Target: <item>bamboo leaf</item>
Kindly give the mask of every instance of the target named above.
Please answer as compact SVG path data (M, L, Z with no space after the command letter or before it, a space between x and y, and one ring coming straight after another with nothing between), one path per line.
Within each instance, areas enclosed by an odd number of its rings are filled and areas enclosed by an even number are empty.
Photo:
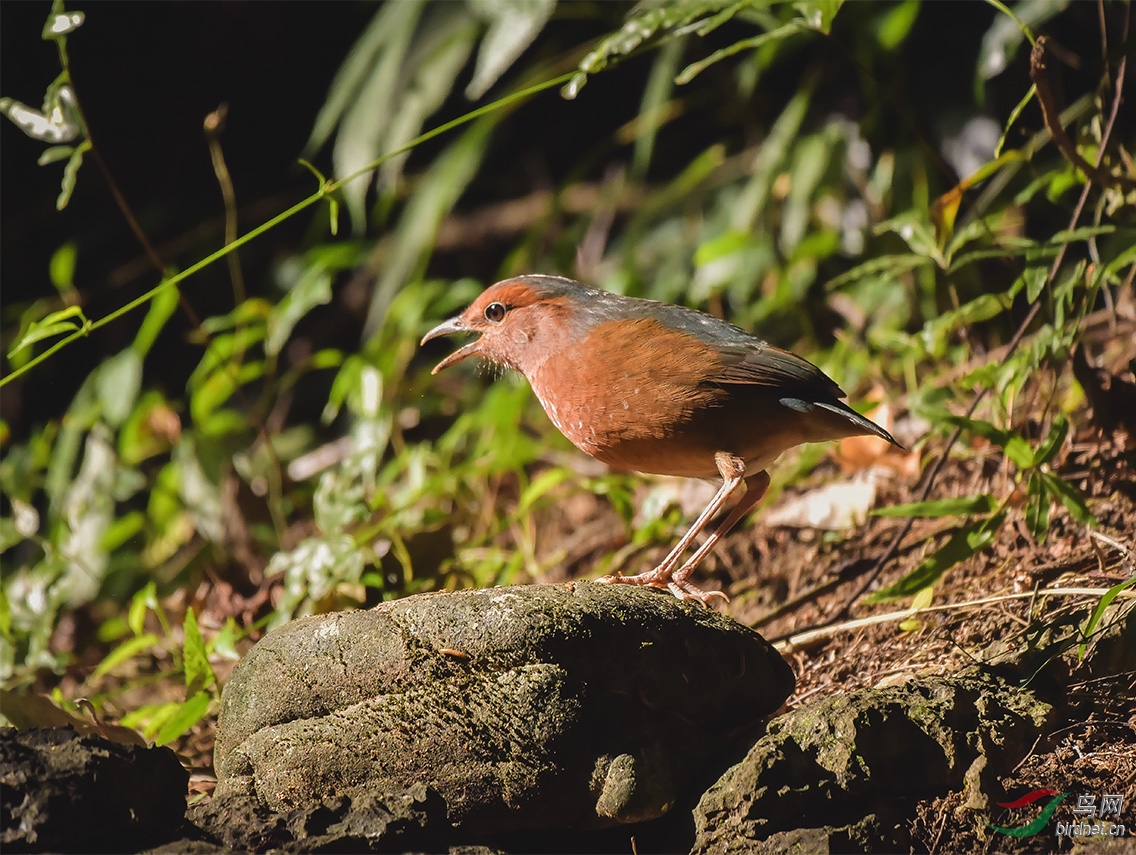
M143 652L159 644L159 639L156 635L148 633L127 639L104 658L95 669L92 675L92 680L97 680L111 671L117 666Z
M478 16L489 22L489 28L480 45L473 78L465 90L466 97L473 101L482 97L512 63L530 46L547 22L556 6L556 0L470 0L471 7Z
M1084 525L1094 527L1098 525L1096 518L1087 507L1083 494L1066 480L1050 472L1042 472L1041 476L1049 490L1058 497L1069 512L1076 520Z
M159 730L154 739L156 745L161 746L170 742L186 733L204 717L208 711L212 698L207 691L199 691L187 699L170 718L168 718Z
M1098 602L1092 614L1086 621L1082 629L1082 636L1087 639L1094 633L1102 618L1105 611L1120 593L1136 585L1136 576L1133 577L1110 588L1101 598ZM1082 659L1087 645L1083 642L1078 648L1078 660Z
M1028 498L1025 516L1027 526L1037 543L1042 544L1047 538L1050 516L1050 494L1047 488L1039 470L1034 469L1030 474L1027 487Z
M971 496L932 500L898 505L873 510L870 515L882 517L909 517L930 518L991 513L998 503L990 493Z
M894 584L871 595L864 600L865 604L874 604L913 595L938 581L948 569L971 557L992 543L1005 517L1005 512L959 527L952 535L946 544L919 564L916 568Z
M204 639L201 635L193 609L189 608L186 613L184 624L183 664L187 694L207 689L216 683L216 676L208 660Z

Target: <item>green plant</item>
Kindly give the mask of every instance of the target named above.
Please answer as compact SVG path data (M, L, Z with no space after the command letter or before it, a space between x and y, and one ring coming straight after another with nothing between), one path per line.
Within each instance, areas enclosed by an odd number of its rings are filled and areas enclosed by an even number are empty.
M478 252L478 280L533 270L573 272L613 291L699 305L801 350L853 392L866 380L884 380L939 437L959 431L965 454L997 453L1007 477L972 496L925 500L885 512L957 520L908 576L875 597L922 595L953 565L982 551L1015 514L1043 542L1058 508L1092 526L1091 505L1059 470L1077 401L1072 392L1022 415L1014 405L1041 376L1049 389L1069 388L1065 365L1086 314L1120 291L1136 260L1130 189L1101 98L1084 94L1059 115L1076 149L1118 181L1101 186L1053 144L1048 126L1018 137L1040 88L1017 80L998 146L975 171L956 179L907 125L914 106L886 84L926 9L911 1L891 5L676 0L632 8L538 3L385 4L345 62L312 129L308 158L333 139L333 179L308 163L319 187L296 204L181 270L162 270L159 285L100 317L88 317L75 279L76 245L63 240L47 272L55 292L8 311L6 384L34 379L36 368L82 337L141 316L129 347L103 355L65 411L5 448L0 477L8 503L0 522L0 682L21 686L79 663L80 654L52 644L62 616L84 609L95 617L106 652L85 686L97 698L133 683L132 664L159 680L182 680L188 707L176 712L167 697L131 717L163 741L177 737L207 713L217 694L209 657L231 657L242 634L304 614L427 589L513 582L548 570L537 557L541 514L577 494L599 490L614 507L630 542L611 562L669 534L679 513L668 505L634 518L630 479L585 477L551 453L568 450L522 384L469 379L450 388L431 378L416 341L433 322L468 302L482 282L456 277L445 243ZM162 384L151 353L197 273L309 210L314 216L305 242L192 330L200 358L183 389ZM97 150L67 89L72 76L62 32L53 34L63 69L38 113L8 100L3 109L43 139L74 133L68 151L48 149L43 158L69 157L60 202L65 205L84 153ZM601 139L573 138L572 158L530 194L501 154L516 138L571 136L596 104L614 114ZM302 326L326 313L346 281L372 281L363 338L305 350ZM972 88L983 93L1033 32L992 10ZM259 613L206 625L203 605L178 594L204 580L257 589ZM602 100L606 81L638 67L642 97L611 106ZM559 88L576 101L556 104L536 135L527 107L537 94ZM290 402L315 382L321 420L290 419ZM840 113L830 94L843 79L859 101L860 121ZM460 73L475 54L465 96L502 95L471 109L457 103ZM560 36L569 15L592 22L599 37ZM820 452L806 451L782 469L791 478L816 462ZM1031 320L1004 359L981 356L1009 343L1025 312ZM1076 190L1091 194L1087 218L1072 217ZM339 236L339 207L349 210L353 235ZM56 3L48 21L82 23ZM967 82L963 108L982 109ZM985 395L982 410L967 410L978 389Z

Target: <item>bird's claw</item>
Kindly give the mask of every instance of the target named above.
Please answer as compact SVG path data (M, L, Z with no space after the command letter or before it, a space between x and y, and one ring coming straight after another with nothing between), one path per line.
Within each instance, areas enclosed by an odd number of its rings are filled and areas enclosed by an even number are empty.
M725 603L729 603L729 597L722 591L705 591L686 581L675 581L670 574L657 574L653 571L632 576L612 575L602 577L595 580L599 584L623 584L644 587L651 587L668 590L679 600L696 600L709 608L714 597L720 597Z

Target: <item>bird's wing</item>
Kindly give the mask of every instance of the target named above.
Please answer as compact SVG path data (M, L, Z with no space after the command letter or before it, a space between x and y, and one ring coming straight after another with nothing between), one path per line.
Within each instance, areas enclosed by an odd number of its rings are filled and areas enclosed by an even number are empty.
M717 345L721 368L715 380L727 384L750 384L794 390L806 389L821 398L831 395L835 398L844 398L845 394L836 383L813 364L795 354L767 344L748 344L742 345Z

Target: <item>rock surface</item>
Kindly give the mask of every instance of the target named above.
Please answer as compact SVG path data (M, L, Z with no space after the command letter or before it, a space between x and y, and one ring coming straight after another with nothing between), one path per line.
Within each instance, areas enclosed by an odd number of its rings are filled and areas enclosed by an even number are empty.
M109 741L99 736L80 736L70 728L52 728L17 731L10 728L0 730L0 784L3 794L0 816L0 841L4 852L131 852L170 840L177 832L186 808L185 796L189 775L169 748L149 748Z
M794 688L792 669L757 633L706 608L644 589L581 583L570 586L526 586L414 596L367 610L300 619L266 635L239 665L224 690L214 757L219 779L215 800L252 792L271 810L286 811L343 796L402 791L424 783L443 797L451 825L466 832L538 828L584 828L645 821L659 817L717 767L739 739L759 733L763 716L777 709Z
M742 762L730 769L703 796L695 812L697 839L693 852L706 853L784 851L795 848L813 851L891 851L908 848L904 830L895 819L909 814L914 801L965 787L973 800L984 800L983 792L997 791L989 779L1012 768L1029 750L1053 709L1029 692L978 671L955 677L912 681L904 685L833 696L792 711L773 721Z

